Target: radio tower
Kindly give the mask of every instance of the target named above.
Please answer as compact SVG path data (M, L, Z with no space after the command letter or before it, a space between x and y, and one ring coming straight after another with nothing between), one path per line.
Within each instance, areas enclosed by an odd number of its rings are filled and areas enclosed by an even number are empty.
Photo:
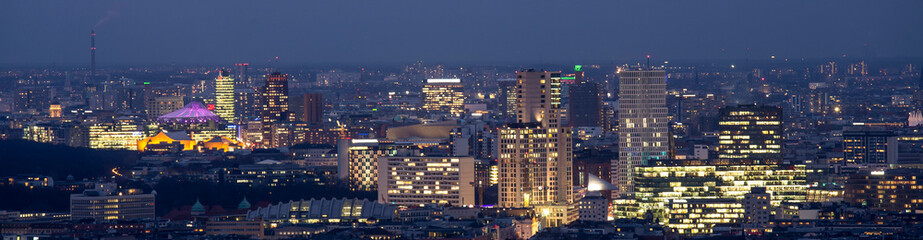
M91 48L90 46L91 54L91 64L90 68L91 72L90 77L91 80L95 80L96 72L96 62L95 55L96 57L95 37L95 30L91 30Z

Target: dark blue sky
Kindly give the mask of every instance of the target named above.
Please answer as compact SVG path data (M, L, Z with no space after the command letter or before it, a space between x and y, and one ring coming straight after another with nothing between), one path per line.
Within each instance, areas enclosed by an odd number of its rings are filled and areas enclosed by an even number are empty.
M845 0L811 1L718 1L473 1L298 1L4 1L0 10L0 65L49 64L86 64L88 60L89 30L111 12L115 17L97 29L98 62L101 66L170 63L224 64L243 61L257 63L278 56L281 63L296 64L341 63L400 63L418 60L453 63L512 63L599 61L639 59L648 53L661 60L743 59L749 46L752 59L768 58L771 54L784 58L823 58L840 56L923 57L923 1L867 1Z

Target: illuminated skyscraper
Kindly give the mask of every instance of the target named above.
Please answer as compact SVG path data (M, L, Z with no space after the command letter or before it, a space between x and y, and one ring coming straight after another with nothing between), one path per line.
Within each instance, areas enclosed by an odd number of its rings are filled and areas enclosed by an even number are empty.
M464 104L465 100L464 91L464 87L460 80L461 79L427 79L422 89L422 100L423 102L422 109L427 112L437 112L446 113L458 116L464 113Z
M235 90L235 115L242 119L247 120L252 120L258 118L261 114L261 110L262 108L260 103L261 99L261 93L255 89L250 87L242 87Z
M530 69L517 71L516 102L517 122L508 124L500 129L499 140L499 206L512 208L533 207L566 212L550 224L567 224L570 220L568 207L573 207L572 178L572 131L570 127L560 127L560 72L537 71Z
M621 70L619 74L619 161L613 164L614 172L618 176L611 179L617 179L618 194L622 196L629 196L633 194L634 188L633 172L635 167L646 165L648 161L668 158L669 147L668 124L666 101L666 75L663 70L638 69L634 70Z
M261 89L261 117L263 133L262 143L264 147L273 146L272 139L272 124L279 121L284 121L288 120L288 77L278 72L275 72L267 76L265 84Z
M225 121L232 123L235 122L235 102L234 98L235 86L235 79L232 78L227 71L221 70L215 80L215 108L214 113L221 117Z
M779 164L782 160L782 111L780 107L750 105L741 105L734 107L720 108L719 132L719 159L729 159L751 161L758 164Z

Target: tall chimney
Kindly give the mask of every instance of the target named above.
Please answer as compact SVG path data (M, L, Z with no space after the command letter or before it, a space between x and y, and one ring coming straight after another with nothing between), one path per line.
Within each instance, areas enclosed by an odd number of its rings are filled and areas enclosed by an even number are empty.
M91 53L91 64L90 68L91 72L90 78L91 80L95 80L96 72L96 57L95 36L95 30L91 30L91 49L90 47Z

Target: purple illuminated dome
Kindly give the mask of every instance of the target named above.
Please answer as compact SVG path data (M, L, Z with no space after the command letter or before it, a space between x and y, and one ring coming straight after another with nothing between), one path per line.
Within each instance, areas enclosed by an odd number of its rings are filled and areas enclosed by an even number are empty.
M162 124L179 123L204 123L209 121L220 122L221 118L212 112L206 109L204 105L198 102L191 102L181 109L161 116L157 118L157 122Z

